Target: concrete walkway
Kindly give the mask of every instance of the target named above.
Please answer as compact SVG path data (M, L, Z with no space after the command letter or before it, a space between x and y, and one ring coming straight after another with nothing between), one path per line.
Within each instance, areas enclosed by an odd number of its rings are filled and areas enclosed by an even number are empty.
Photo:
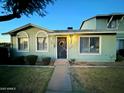
M68 68L69 64L67 60L62 59L58 59L57 61L56 59L54 66L55 64L55 68L53 74L49 83L48 86L46 93L72 93L72 87L69 73Z

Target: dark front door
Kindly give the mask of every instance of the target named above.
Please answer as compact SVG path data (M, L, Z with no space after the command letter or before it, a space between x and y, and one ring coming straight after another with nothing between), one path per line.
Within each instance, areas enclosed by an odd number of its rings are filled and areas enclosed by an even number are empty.
M67 41L66 37L57 37L57 58L67 58Z

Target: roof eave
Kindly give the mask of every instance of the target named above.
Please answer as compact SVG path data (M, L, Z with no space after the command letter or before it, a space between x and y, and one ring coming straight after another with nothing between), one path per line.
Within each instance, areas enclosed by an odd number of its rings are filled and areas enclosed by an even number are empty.
M107 32L108 31L97 32L91 31L93 32L90 31L88 32L69 32L57 33L58 32L53 33L49 33L49 35L67 35L80 34L84 35L83 34L85 35L86 34L90 35L91 34L101 34L99 35L106 34L106 35L109 34L107 35L114 34L116 35L116 32L111 31Z
M55 32L51 30L49 30L47 29L33 24L29 23L30 24L27 24L23 26L17 28L8 32L4 33L1 34L3 35L10 34L10 35L17 32L18 31L25 28L30 27L34 27L38 28L42 30L45 30L47 32Z

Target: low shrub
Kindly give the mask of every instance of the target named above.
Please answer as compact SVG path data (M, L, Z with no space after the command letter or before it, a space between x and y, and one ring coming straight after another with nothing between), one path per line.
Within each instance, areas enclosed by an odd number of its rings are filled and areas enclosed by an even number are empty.
M16 57L12 59L11 58L11 63L9 64L16 65L24 65L25 64L24 57L25 56L18 56L20 57Z
M25 58L26 64L35 65L38 57L37 55L27 55L29 56L25 56Z
M75 60L76 59L70 59L69 62L70 64L74 64Z
M123 56L124 58L124 49L120 49L117 51L117 55Z
M52 66L54 65L56 58L51 58L49 65Z
M117 56L116 61L124 61L124 56L118 55Z
M51 61L51 57L44 57L43 59L42 57L42 61L44 65L49 65Z
M7 61L9 61L8 58L9 60L8 49L9 48L1 47L0 48L0 61L1 59L0 64L7 64Z

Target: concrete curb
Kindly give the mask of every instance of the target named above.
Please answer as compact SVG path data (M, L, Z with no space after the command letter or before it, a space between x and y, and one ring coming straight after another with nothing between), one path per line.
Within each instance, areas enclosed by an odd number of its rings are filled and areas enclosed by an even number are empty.
M32 67L36 68L36 67L49 68L55 68L55 66L44 66L32 65L0 65L0 67Z
M117 67L120 68L124 68L124 66L69 66L69 68L74 67L75 68L79 67L80 68L104 68L115 67L113 68Z

